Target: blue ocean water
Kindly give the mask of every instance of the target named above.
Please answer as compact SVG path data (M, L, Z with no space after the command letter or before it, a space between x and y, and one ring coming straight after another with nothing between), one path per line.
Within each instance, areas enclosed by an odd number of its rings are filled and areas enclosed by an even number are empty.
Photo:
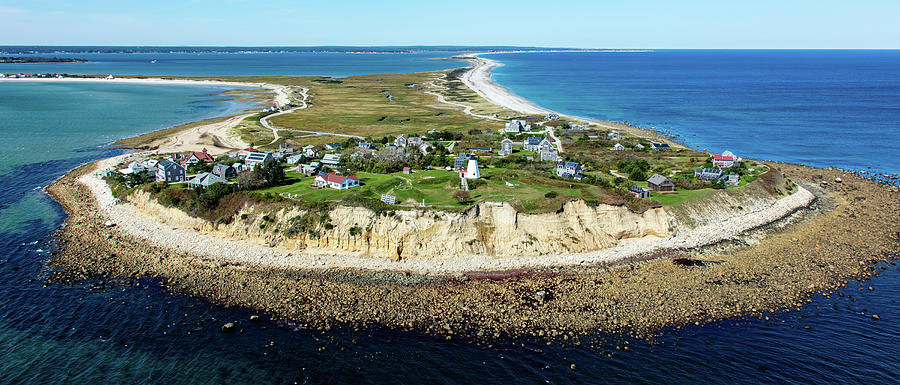
M339 328L325 334L270 321L249 322L249 310L216 306L199 299L168 293L152 281L143 281L140 287L86 284L44 286L40 280L51 245L47 241L65 214L39 189L78 164L112 154L103 146L114 139L193 120L224 114L245 107L235 103L222 103L212 88L107 84L0 84L0 180L0 356L0 383L441 383L593 383L616 382L643 383L894 383L900 374L898 338L900 334L900 275L895 264L867 283L852 282L843 292L848 296L817 297L801 310L768 315L772 320L738 319L666 331L651 343L622 336L606 336L606 342L591 346L547 346L541 341L497 341L493 347L478 346L463 338L452 341L406 332L377 329L359 332ZM591 107L596 101L581 95L556 108L568 112ZM218 326L235 320L242 333L222 334ZM218 66L241 72L239 65L224 59ZM881 321L871 319L872 312L881 315Z
M16 56L33 56L87 59L87 63L0 64L0 73L47 73L176 76L220 76L281 75L304 76L308 75L342 77L353 75L424 72L460 67L465 64L458 61L432 60L436 58L449 57L455 54L445 52L373 53L319 52L242 53L230 52L162 52L122 54L117 53L47 53Z
M485 56L501 61L505 65L494 70L495 81L541 106L569 114L613 121L625 121L670 132L690 146L719 153L727 149L741 156L801 163L818 167L835 166L850 169L871 169L894 174L900 170L900 51L675 51L495 54Z

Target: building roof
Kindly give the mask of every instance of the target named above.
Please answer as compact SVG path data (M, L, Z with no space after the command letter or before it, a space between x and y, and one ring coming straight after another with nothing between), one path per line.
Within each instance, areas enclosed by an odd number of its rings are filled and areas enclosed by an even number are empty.
M156 167L167 168L168 168L176 166L184 168L180 165L170 160L164 160L166 161L159 162Z
M202 173L198 174L188 182L191 184L207 187L213 184L218 183L225 183L226 181L225 179L214 174L207 172Z
M729 156L717 155L715 155L713 156L714 160L732 161L736 160L733 157Z
M347 179L357 181L360 180L355 175L345 176L341 176L334 172L330 172L325 174L319 175L327 182L332 183L343 184Z
M247 161L260 161L258 162L264 161L269 158L271 157L271 153L265 152L252 152L247 155L246 160Z
M673 183L667 178L659 174L654 174L649 180L648 178L648 183L651 183L656 185L660 185L668 183Z
M525 144L532 145L538 145L541 141L544 138L538 137L528 137L525 142Z

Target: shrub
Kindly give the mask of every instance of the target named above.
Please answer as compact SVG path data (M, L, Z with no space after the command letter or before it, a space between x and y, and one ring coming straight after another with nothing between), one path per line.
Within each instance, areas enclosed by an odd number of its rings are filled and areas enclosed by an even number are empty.
M543 195L547 198L556 198L558 195L559 194L555 191L550 191L544 194L546 195Z
M453 193L453 198L458 202L462 204L468 203L470 199L470 195L468 191L463 190L459 190Z

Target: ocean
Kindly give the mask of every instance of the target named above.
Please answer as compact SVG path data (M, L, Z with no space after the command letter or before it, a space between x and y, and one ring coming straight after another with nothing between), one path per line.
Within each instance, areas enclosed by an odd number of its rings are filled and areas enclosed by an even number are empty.
M193 297L169 293L152 280L141 281L139 286L122 286L97 280L71 285L42 283L54 231L65 215L40 189L76 165L119 152L105 147L115 139L204 118L225 115L248 106L216 94L223 89L211 87L41 83L0 85L0 204L0 383L414 383L723 383L894 383L900 374L898 338L900 334L900 274L896 265L886 265L880 275L866 282L853 281L843 290L845 297L814 295L811 303L798 310L766 314L770 319L744 318L663 331L650 342L622 335L600 336L601 342L582 345L546 345L540 340L496 341L491 348L460 338L449 341L412 332L376 329L359 332L338 328L324 334L276 321L249 322L252 310L221 307ZM497 81L540 105L576 115L648 123L678 131L688 145L727 148L749 157L795 160L789 143L747 130L752 126L724 120L716 127L682 126L676 118L656 119L624 101L641 99L644 89L655 88L655 98L648 97L637 106L652 106L654 98L667 103L659 109L674 110L673 116L698 114L694 101L723 97L702 95L702 84L687 98L680 83L664 84L675 75L640 74L635 68L659 66L657 55L635 55L615 66L594 55L554 54L492 55L508 64L497 71ZM833 94L805 81L810 96L858 105L840 114L846 122L871 119L870 114L880 114L886 143L865 142L867 131L824 130L820 142L839 141L864 152L896 142L897 110L859 107L873 102L850 98L891 84L860 78L843 86L842 94ZM752 53L723 51L677 52L664 53L680 57L681 72L727 70L707 63L768 62L788 73L814 60L797 51L779 59L755 57ZM779 103L777 92L758 106L734 85L717 90L745 110L745 121L774 105L811 105L803 92L793 92ZM217 54L198 54L213 67L239 74L283 71L242 67L242 61ZM896 164L896 158L865 162L835 153L821 165L848 165L860 162L858 168ZM855 52L808 52L829 68L857 59L842 57L866 54ZM428 69L406 55L380 54L402 72ZM647 83L616 93L603 82L625 82L633 76L647 77ZM359 68L341 59L321 74L351 74ZM121 67L107 63L112 73L127 73L131 58L121 57ZM239 333L223 334L218 330L224 322L236 322ZM733 74L718 73L719 79L746 77L746 69L735 69ZM578 76L595 87L562 87L555 83L577 83ZM564 67L581 73L565 80L557 75ZM314 73L322 68L297 66L290 73ZM792 80L772 80L783 87L796 88ZM883 68L881 76L891 77L898 69ZM194 71L194 63L170 71ZM794 142L808 140L800 134L787 136ZM879 155L890 158L897 153L889 149ZM322 63L333 54L322 54Z

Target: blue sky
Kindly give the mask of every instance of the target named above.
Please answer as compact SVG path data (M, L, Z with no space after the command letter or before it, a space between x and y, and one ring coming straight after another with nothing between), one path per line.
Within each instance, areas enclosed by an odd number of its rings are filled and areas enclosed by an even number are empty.
M749 0L740 2L697 0L538 1L524 0L367 1L323 0L314 1L182 0L107 1L99 0L4 0L0 5L0 45L281 45L296 46L329 45L503 45L594 48L900 48L900 0Z

